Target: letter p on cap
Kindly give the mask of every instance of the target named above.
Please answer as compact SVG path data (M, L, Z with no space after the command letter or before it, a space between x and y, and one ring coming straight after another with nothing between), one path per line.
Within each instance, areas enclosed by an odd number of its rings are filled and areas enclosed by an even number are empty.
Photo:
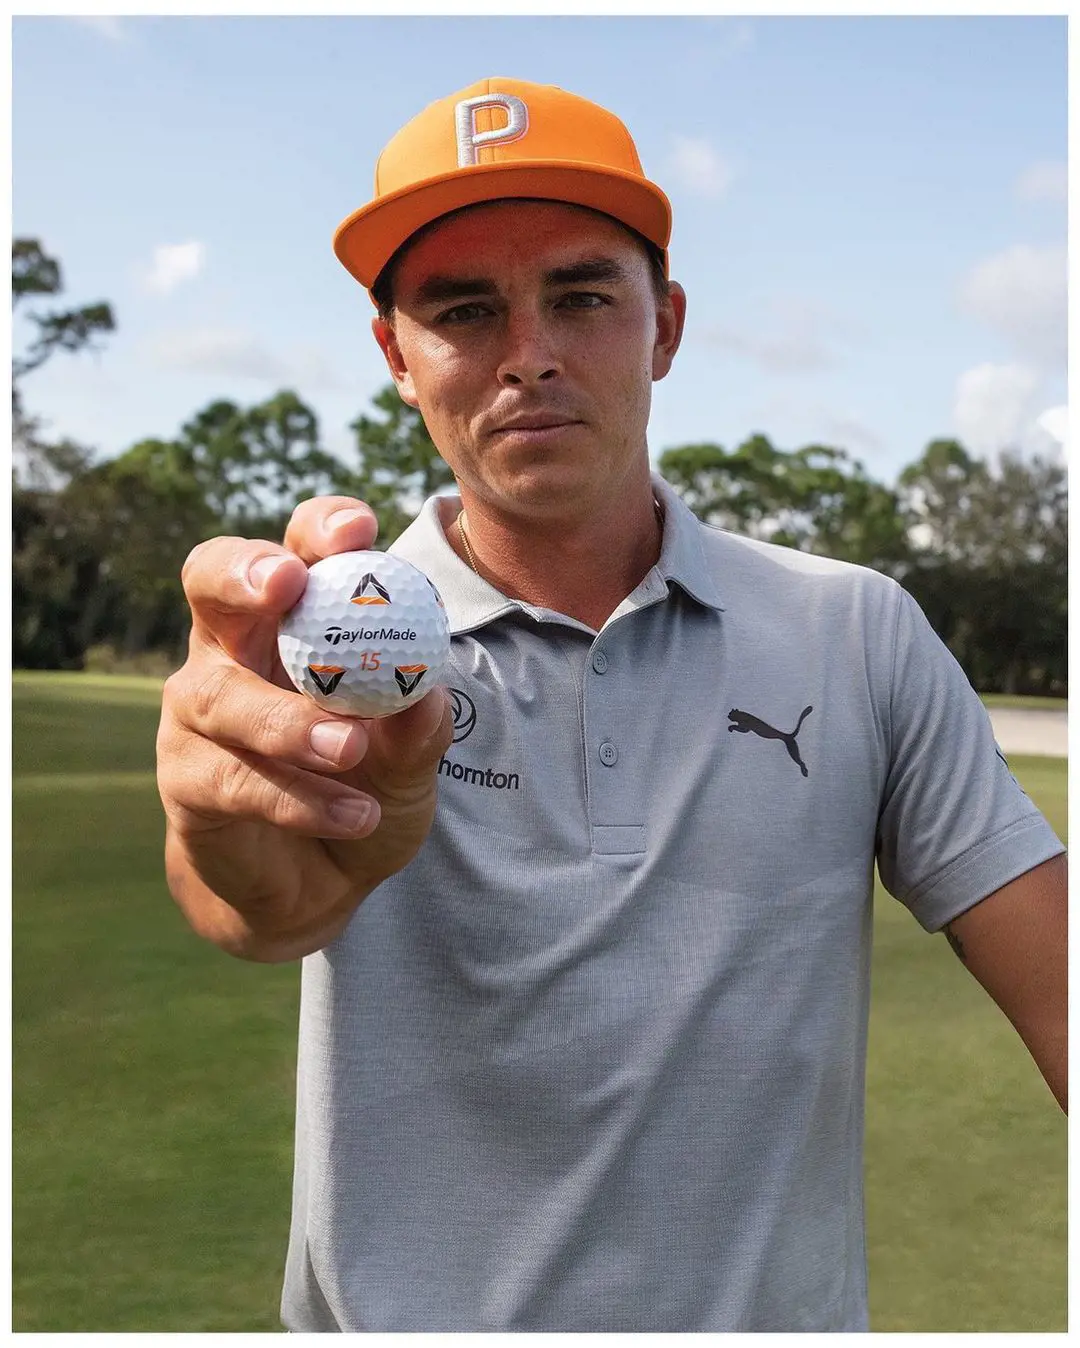
M520 139L528 131L528 111L525 102L514 95L496 92L476 96L457 103L455 109L455 122L458 162L459 168L477 165L479 149L486 145L506 144ZM476 131L476 112L485 107L502 108L508 116L507 126L482 132Z

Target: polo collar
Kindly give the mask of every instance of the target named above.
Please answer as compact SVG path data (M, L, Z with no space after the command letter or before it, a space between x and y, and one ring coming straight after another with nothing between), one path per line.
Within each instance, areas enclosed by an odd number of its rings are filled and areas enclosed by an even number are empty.
M693 513L674 489L658 473L652 473L652 482L654 493L664 512L664 532L661 554L656 567L664 581L674 582L701 605L723 612L724 606L706 559L702 542L704 526Z
M537 618L541 611L517 599L506 596L474 572L452 549L445 535L461 508L460 498L454 492L429 498L411 523L388 550L414 564L432 580L444 600L453 636L485 626L503 615L517 611ZM657 474L652 475L653 490L664 512L664 531L661 555L654 570L667 583L674 582L700 604L718 610L724 608L706 563L701 541L701 524L673 489Z
M458 635L483 626L508 613L516 611L531 612L530 607L501 593L472 570L452 549L445 534L462 508L458 495L447 493L428 498L415 519L390 547L389 551L404 558L424 572L435 585L444 601L452 635Z

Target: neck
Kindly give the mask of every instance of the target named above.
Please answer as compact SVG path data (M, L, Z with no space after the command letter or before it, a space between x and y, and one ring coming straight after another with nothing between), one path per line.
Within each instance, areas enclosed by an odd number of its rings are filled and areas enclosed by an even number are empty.
M537 521L505 516L463 489L463 516L445 522L447 539L463 561L503 594L567 615L597 631L658 561L663 533L650 483L631 500L584 518L555 518Z

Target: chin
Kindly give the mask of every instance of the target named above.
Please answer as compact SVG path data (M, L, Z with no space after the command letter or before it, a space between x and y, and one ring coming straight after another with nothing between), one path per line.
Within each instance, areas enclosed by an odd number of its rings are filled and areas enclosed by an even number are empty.
M602 482L602 475L595 471L591 472L579 462L546 462L520 468L499 484L499 494L504 500L532 513L557 515L564 513L568 507L581 506L582 502L596 492L598 483Z

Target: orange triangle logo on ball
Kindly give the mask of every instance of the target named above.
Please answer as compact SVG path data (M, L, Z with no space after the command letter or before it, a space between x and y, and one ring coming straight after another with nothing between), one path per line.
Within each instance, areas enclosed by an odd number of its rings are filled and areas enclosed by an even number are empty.
M351 598L350 602L359 605L389 605L391 601L388 591L373 574L367 573L362 577Z

